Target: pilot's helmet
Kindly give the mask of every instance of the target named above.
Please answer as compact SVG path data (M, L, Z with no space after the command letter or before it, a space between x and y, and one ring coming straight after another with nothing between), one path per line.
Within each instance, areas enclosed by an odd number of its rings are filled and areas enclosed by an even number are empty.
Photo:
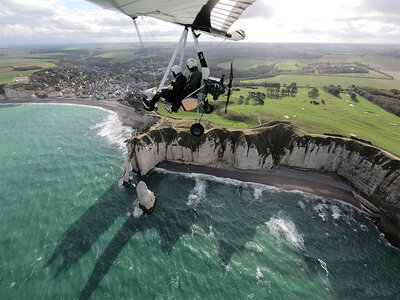
M197 63L196 59L192 58L189 58L186 63L186 65L188 69L192 69L193 67L197 67Z
M181 72L181 70L180 66L176 65L175 65L171 68L171 72L172 72L174 77L177 77Z

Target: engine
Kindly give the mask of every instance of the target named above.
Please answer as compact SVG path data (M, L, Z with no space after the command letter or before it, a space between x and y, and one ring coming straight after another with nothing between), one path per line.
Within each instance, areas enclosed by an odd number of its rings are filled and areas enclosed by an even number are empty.
M221 79L210 77L208 79L204 80L205 84L205 92L212 95L213 99L216 100L217 100L219 96L224 94L225 92L226 87L223 82L224 80L223 76Z

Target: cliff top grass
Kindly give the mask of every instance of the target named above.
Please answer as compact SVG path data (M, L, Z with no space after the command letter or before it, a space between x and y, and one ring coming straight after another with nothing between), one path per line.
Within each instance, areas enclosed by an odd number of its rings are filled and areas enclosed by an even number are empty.
M206 120L216 124L211 126L218 126L233 129L251 129L273 121L289 122L302 131L312 134L319 134L328 133L339 134L349 138L353 136L370 142L374 145L398 156L400 155L400 118L393 114L386 111L358 95L355 102L351 100L349 95L344 93L336 97L319 89L320 97L311 100L308 96L309 88L299 88L297 97L284 97L280 99L265 99L265 105L256 105L252 99L248 104L239 105L241 95L245 99L250 91L255 92L267 92L265 87L258 87L257 90L242 88L238 91L233 92L227 115L223 112L225 97L220 97L219 101L210 101L217 109L211 114L202 116L202 125ZM163 105L159 105L159 112L163 115L181 119L181 127L189 130L191 124L196 121L196 112L179 112L172 115L166 112ZM319 101L319 105L309 104L312 100ZM321 104L324 99L325 105Z

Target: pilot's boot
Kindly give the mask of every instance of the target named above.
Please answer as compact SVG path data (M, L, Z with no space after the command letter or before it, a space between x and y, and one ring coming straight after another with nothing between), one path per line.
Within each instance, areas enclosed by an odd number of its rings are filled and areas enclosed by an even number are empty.
M149 101L148 99L144 98L142 101L143 106L146 111L153 111L155 107L155 105L159 100L161 96L160 93L156 93L153 98Z

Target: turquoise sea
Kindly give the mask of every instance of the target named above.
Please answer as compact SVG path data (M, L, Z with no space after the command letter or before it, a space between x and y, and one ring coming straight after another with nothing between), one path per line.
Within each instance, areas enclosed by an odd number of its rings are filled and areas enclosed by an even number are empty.
M286 192L271 187L202 175L173 173L158 169L141 179L132 174L132 184L126 187L121 185L124 162L124 139L130 136L130 131L122 125L115 114L95 108L65 105L0 105L0 299L271 299L394 299L400 296L400 251L392 247L367 216L345 203L298 192ZM139 180L144 180L150 189L158 195L157 205L152 215L144 215L138 207L135 186Z

